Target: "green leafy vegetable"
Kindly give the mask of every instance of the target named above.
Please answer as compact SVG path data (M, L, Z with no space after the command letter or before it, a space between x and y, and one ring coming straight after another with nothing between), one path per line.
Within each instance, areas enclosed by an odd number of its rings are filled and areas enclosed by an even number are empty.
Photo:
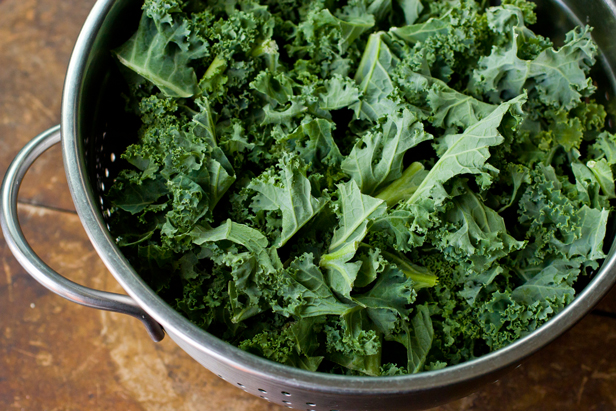
M244 350L273 361L310 371L369 376L410 374L461 363L503 347L539 328L575 299L578 292L606 256L608 226L616 193L616 136L604 130L608 110L590 98L595 89L589 73L598 53L588 27L571 30L561 48L534 32L534 4L525 0L503 0L500 6L488 7L486 1L413 0L350 0L344 3L315 0L257 1L145 0L137 32L114 52L128 85L121 104L141 125L135 136L107 134L130 144L122 155L123 165L105 199L111 206L110 226L117 243L135 269L162 298L194 324ZM111 129L131 130L121 114Z
M376 121L388 114L397 111L399 107L395 101L390 98L390 96L394 90L393 80L390 77L391 72L396 66L399 59L390 50L385 41L385 33L379 32L371 35L369 39L355 75L355 79L363 96L358 103L353 106L358 118L367 119L372 121Z
M360 244L368 232L368 227L372 220L384 213L385 207L382 201L361 193L355 181L351 181L338 187L338 193L340 205L340 225L334 230L332 239L329 248L329 253L322 256L319 264L327 269L330 286L341 295L348 299L358 273L362 265L362 261L349 262L354 256Z
M479 69L475 71L473 79L478 90L488 95L494 103L520 94L524 88L533 83L532 87L537 91L541 102L545 104L563 108L567 110L576 106L582 97L593 91L593 87L586 75L595 61L597 49L590 36L590 28L576 29L568 33L564 46L557 51L551 48L544 50L534 60L524 60L518 57L520 34L514 31L510 41L506 46L494 48L491 55L480 60Z
M424 132L423 125L410 111L404 110L401 115L391 115L380 130L369 131L353 148L350 154L341 164L341 169L355 181L363 193L370 194L377 192L387 184L398 179L402 174L402 161L406 152L420 143L433 138L430 134Z
M191 60L201 59L207 55L207 48L205 43L197 37L191 34L188 21L174 22L171 15L166 15L169 19L151 19L145 13L141 19L138 31L129 41L116 50L116 54L122 63L159 87L162 92L171 97L191 97L196 93L197 85L197 78L195 72L188 64Z
M312 196L310 183L305 174L305 168L295 159L290 159L286 162L281 162L282 175L274 174L271 169L269 173L263 173L261 177L252 181L247 187L259 193L254 198L251 208L256 211L269 210L280 210L282 217L282 231L276 244L277 248L283 245L326 204L327 198L316 199Z
M413 204L423 197L434 196L433 191L439 188L454 176L466 173L471 174L486 173L493 170L492 166L486 163L490 155L488 148L502 143L505 139L497 132L503 117L509 110L521 111L520 105L525 102L525 96L519 96L509 102L502 104L483 120L468 127L462 134L446 135L439 141L437 148L438 160L406 203Z

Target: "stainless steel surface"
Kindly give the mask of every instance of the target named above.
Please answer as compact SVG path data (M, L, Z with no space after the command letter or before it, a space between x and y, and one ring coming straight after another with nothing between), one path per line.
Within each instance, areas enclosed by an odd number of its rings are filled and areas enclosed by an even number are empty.
M50 147L60 142L61 138L60 126L56 126L39 135L29 142L18 154L12 162L7 171L1 188L0 221L6 242L16 258L29 274L49 290L73 302L89 307L126 314L139 319L145 326L152 339L158 343L164 336L164 330L129 296L99 291L82 286L67 279L57 273L41 260L29 245L23 234L18 220L17 203L19 189L21 182L27 171L35 160Z
M400 377L350 377L308 372L271 362L240 350L199 329L170 307L149 288L125 259L108 232L104 214L106 210L102 195L105 190L109 172L119 154L106 132L105 112L108 108L103 97L109 86L108 70L112 65L109 49L123 41L135 26L140 2L133 0L99 0L87 20L76 44L67 74L62 105L63 155L69 186L80 218L95 248L110 271L131 297L164 328L173 340L196 360L229 382L251 393L290 408L313 410L412 410L428 408L466 395L520 363L525 358L555 339L583 317L609 290L616 281L616 255L613 247L596 276L568 307L539 329L505 348L477 359L441 370ZM558 37L572 21L583 22L595 26L594 36L603 53L603 70L596 73L601 89L598 95L607 99L614 89L613 69L616 65L616 50L612 41L616 36L616 8L612 0L570 1L540 1L540 21L545 30Z

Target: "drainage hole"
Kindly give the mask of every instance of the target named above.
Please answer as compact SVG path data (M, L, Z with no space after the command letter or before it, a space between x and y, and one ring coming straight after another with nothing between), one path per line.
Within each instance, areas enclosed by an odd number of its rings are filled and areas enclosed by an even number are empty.
M244 388L246 387L242 384L238 382L237 385L242 388Z
M264 396L260 396L260 398L270 401L269 400L268 398Z
M264 394L268 393L267 392L266 390L259 388L258 387L258 391Z
M291 396L291 394L287 392L283 391L280 393L285 396Z
M282 402L285 404L291 404L291 402L289 401L283 400Z
M316 405L317 404L310 402L308 402L305 404L311 407L315 407Z

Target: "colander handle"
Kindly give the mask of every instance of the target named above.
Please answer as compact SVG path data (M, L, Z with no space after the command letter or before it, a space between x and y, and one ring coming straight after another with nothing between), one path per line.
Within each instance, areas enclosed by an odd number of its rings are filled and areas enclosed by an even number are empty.
M29 245L23 234L18 220L17 205L18 193L21 182L28 169L37 158L49 148L61 140L60 126L56 126L39 135L30 141L18 154L8 168L1 187L0 222L7 244L18 261L31 276L48 289L70 301L89 307L126 314L139 319L145 326L151 338L157 342L163 339L164 333L163 328L129 296L91 289L70 281L57 273L41 260Z

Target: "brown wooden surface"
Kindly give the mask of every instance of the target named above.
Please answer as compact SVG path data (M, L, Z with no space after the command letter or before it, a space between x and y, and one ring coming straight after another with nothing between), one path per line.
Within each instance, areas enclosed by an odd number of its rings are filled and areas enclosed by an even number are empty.
M13 258L4 241L0 241L0 410L128 410L200 410L259 411L284 409L253 397L222 381L196 363L167 338L159 344L152 343L139 323L132 318L81 307L55 296L30 278ZM19 149L34 135L59 122L62 83L71 50L79 30L92 4L93 0L0 0L0 177ZM436 410L616 410L616 292L612 292L599 308L562 337L501 380L468 397L442 407ZM66 186L60 151L56 146L44 155L32 168L22 187L20 213L26 235L35 249L51 266L75 281L96 288L121 292L120 288L98 259L81 226Z

